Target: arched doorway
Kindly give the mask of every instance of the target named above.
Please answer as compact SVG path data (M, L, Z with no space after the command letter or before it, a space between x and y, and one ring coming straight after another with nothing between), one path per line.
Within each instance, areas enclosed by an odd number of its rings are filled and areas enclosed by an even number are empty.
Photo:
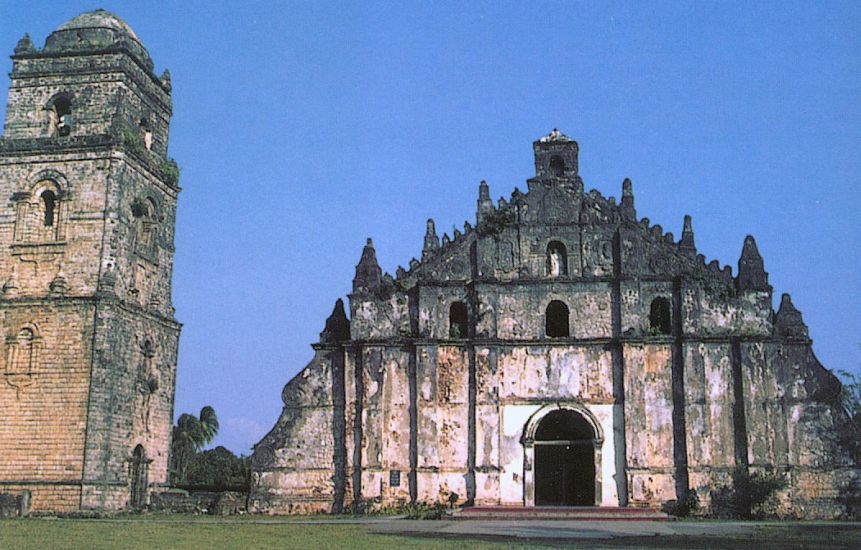
M148 478L148 462L144 448L139 444L134 449L131 461L130 474L131 489L130 494L130 508L141 508L146 505Z
M596 458L595 448L596 434L591 425L581 414L569 409L558 409L546 414L540 421L534 434L534 503L538 506L593 506L596 502Z

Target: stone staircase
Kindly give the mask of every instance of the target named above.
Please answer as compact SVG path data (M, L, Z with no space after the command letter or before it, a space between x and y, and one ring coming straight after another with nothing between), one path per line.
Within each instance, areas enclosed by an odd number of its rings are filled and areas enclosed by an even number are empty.
M670 521L672 517L658 510L641 508L603 507L574 507L552 506L524 507L520 506L477 506L456 510L451 514L451 518L464 520L473 519L540 520L556 519L561 520L594 521Z

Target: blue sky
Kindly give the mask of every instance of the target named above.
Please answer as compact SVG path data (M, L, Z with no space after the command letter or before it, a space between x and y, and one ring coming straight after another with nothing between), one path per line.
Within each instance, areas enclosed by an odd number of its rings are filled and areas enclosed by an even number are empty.
M274 423L281 409L280 388L312 358L311 347L336 299L346 295L365 239L373 236L382 269L391 272L420 254L426 218L434 217L439 233L474 221L478 182L486 178L494 198L508 195L533 174L531 142L557 126L581 144L580 171L587 187L619 198L624 177L633 179L638 213L680 236L684 214L692 214L699 252L735 269L745 234L755 235L778 301L788 291L810 327L815 352L827 368L859 371L861 364L861 213L861 7L856 3L557 2L375 3L211 2L0 2L0 51L9 54L25 31L39 47L51 31L80 12L103 7L127 20L149 51L159 72L172 71L174 107L170 151L182 167L173 298L182 329L177 390L177 414L214 405L223 425L217 443L245 452ZM5 107L8 79L0 77L0 103ZM12 61L0 61L7 74Z

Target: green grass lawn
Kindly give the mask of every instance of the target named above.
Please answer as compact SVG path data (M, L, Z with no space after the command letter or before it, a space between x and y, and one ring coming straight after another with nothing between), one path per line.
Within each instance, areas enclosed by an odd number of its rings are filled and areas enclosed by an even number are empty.
M263 548L307 549L346 548L352 549L423 548L431 549L494 548L516 548L520 545L475 541L437 540L370 534L363 525L322 523L318 525L240 521L231 520L208 522L187 516L174 516L175 520L157 521L142 518L125 521L65 519L0 520L0 549L153 549L200 549L233 548L248 550Z
M617 535L613 538L540 538L531 533L527 538L501 540L507 535L505 526L481 536L469 529L461 529L457 535L448 531L444 535L436 530L452 522L403 522L404 528L398 528L401 520L391 519L381 527L380 518L366 518L355 523L349 518L333 520L332 516L297 518L250 516L223 518L208 516L145 514L105 519L68 519L34 518L0 521L0 550L13 549L218 549L225 548L247 550L266 548L328 549L333 548L363 549L412 548L434 549L541 548L614 549L622 548L724 550L785 550L789 548L828 550L861 548L861 524L752 523L752 529L723 529L684 534L668 534L657 536L652 533ZM534 526L528 522L512 522L512 529L528 532ZM376 534L374 529L402 534Z

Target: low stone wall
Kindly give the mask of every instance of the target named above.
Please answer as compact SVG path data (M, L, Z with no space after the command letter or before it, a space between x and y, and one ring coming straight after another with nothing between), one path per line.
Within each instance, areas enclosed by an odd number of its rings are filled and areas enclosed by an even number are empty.
M219 515L233 515L246 513L248 492L224 491L219 492L213 491L187 491L179 489L171 489L167 491L151 494L150 509L154 511L162 511L180 513L189 513Z

